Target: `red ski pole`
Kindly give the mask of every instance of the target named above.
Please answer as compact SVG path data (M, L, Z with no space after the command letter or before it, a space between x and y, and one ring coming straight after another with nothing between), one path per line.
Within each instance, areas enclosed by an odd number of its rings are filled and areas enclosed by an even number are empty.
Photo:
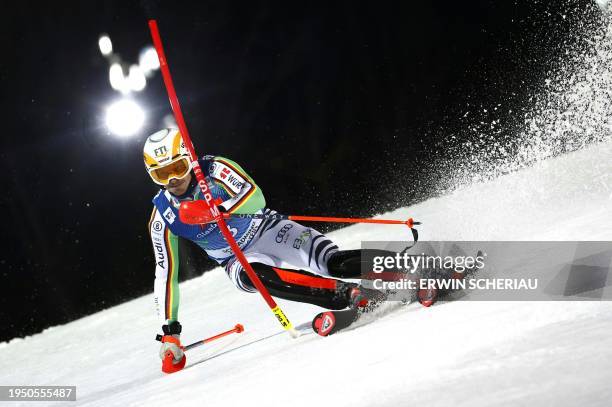
M233 329L229 330L208 338L195 342L184 347L184 351L186 351L194 348L211 342L233 333L240 333L244 331L244 327L240 324L236 324L236 325Z
M326 222L339 223L362 223L385 224L399 224L408 226L410 228L421 223L414 221L412 217L405 220L382 219L370 218L334 217L311 216L299 215L285 215L277 213L273 214L234 214L222 213L223 219L240 218L271 219L301 221ZM179 210L179 216L182 222L189 224L202 224L214 221L207 209L206 205L201 201L188 201L181 203Z
M169 374L177 372L183 369L186 363L186 356L184 356L180 363L175 364L173 361L174 356L171 351L166 351L166 352L162 361L162 371ZM186 351L221 338L230 334L235 333L240 333L244 331L244 327L240 324L236 324L234 328L232 329L202 340L195 342L182 348L186 353ZM156 340L162 341L162 335L157 335Z
M300 335L293 327L291 323L284 313L275 302L250 265L232 235L214 201L208 185L199 164L198 159L185 122L176 93L163 47L158 27L155 20L149 20L148 24L150 29L154 45L156 49L164 82L173 112L181 134L184 143L189 152L190 158L195 176L206 202L209 214L213 218L234 254L245 270L250 279L264 299L277 319L286 331L288 331L294 338Z
M183 350L186 351L194 348L221 338L234 333L240 333L244 331L244 326L240 324L236 324L234 328L205 339L197 341L183 347ZM163 336L158 334L155 340L161 341Z
M415 225L421 224L419 222L415 222L412 217L405 220L375 219L376 218L359 218L337 217L306 216L300 215L287 215L288 220L303 221L323 222L342 223L362 223L385 224L402 224L407 226L411 228Z
M271 214L231 214L223 213L222 217L226 219L233 218L244 218L267 219L322 222L347 223L395 224L405 225L411 230L415 243L418 239L418 232L413 226L422 224L410 218L403 220L365 218L333 217L310 216L296 215L285 215L277 213ZM181 203L179 210L179 217L182 222L189 224L204 224L214 221L209 212L205 204L201 201L188 201Z

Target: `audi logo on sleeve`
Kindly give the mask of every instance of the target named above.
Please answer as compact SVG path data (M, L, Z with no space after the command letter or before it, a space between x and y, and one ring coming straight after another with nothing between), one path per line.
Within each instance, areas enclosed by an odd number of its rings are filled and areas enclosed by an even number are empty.
M279 230L275 239L276 242L278 243L282 243L284 238L284 237L287 233L293 226L292 224L286 224Z

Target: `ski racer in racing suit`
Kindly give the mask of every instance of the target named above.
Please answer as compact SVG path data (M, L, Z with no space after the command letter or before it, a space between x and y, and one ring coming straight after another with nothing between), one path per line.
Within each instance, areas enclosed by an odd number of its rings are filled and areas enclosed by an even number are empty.
M180 341L181 326L179 322L179 267L178 238L188 239L196 244L225 269L226 274L238 289L251 293L257 291L228 245L215 222L202 225L185 224L179 218L178 209L182 201L203 199L191 169L191 163L179 131L175 129L164 129L148 137L144 147L144 159L147 170L153 181L162 187L153 199L153 209L148 226L155 258L154 299L164 332L160 354L161 359L169 351L174 355L173 362L178 364L185 361ZM309 303L333 310L364 305L364 298L356 284L342 281L336 278L356 278L360 272L358 250L342 251L326 236L313 229L289 220L247 218L227 218L226 224L254 270L271 295L284 299ZM220 211L232 214L273 214L277 212L267 208L262 190L240 165L227 158L209 155L200 159L199 163Z

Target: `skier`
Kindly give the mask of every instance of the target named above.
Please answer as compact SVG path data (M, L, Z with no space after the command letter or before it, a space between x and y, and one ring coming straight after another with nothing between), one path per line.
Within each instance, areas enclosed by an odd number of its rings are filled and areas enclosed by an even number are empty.
M144 161L148 174L161 188L153 199L154 206L149 225L156 265L154 289L154 296L158 314L161 318L163 334L160 356L163 360L168 350L173 354L173 364L184 365L185 360L180 341L181 325L178 318L179 302L178 274L179 270L178 237L190 240L204 250L210 258L222 265L231 281L242 291L254 293L256 289L224 238L215 222L202 225L189 225L180 221L178 209L182 201L203 199L192 171L192 165L179 131L175 129L163 129L148 137L144 146ZM357 284L338 280L342 278L359 278L360 272L360 250L342 251L326 236L313 229L289 220L245 218L228 218L226 224L254 270L271 295L285 299L313 304L332 310L367 306L368 300ZM277 213L266 207L265 199L260 187L237 163L223 157L209 155L200 159L199 163L220 211L232 214L272 214Z

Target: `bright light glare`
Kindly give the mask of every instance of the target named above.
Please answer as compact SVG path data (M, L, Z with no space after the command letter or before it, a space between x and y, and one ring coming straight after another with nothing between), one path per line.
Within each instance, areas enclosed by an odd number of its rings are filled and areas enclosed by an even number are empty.
M130 85L127 79L124 75L122 67L119 63L113 63L109 70L109 77L110 83L112 88L123 93L128 93L130 90Z
M172 114L168 114L164 116L162 120L163 126L165 128L176 128L178 127L175 120L174 116Z
M134 101L127 99L123 99L114 103L107 108L106 115L106 124L110 132L119 136L129 136L135 134L141 128L144 123L145 117L144 111Z
M141 91L145 88L146 84L146 79L144 74L141 68L137 65L130 66L128 80L130 89L134 91Z
M111 54L113 49L112 44L112 43L109 36L107 35L101 35L99 39L98 45L102 55L106 56Z
M139 66L143 71L145 75L150 76L154 70L159 69L159 61L157 53L155 49L151 45L142 50L139 57Z

